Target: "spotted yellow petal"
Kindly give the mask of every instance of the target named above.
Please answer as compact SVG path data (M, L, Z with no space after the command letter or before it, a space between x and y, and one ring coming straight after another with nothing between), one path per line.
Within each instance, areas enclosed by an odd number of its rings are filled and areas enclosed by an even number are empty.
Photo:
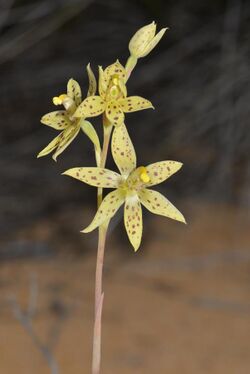
M124 123L119 126L115 127L112 138L112 155L115 162L122 175L128 176L131 172L136 166L136 157L135 150Z
M96 94L97 84L95 76L91 68L90 63L87 66L87 71L89 82L89 86L87 96L94 96Z
M57 130L62 130L69 126L71 123L67 115L66 111L62 110L60 111L56 111L45 114L41 119L41 123L42 123L53 128Z
M123 203L124 201L124 194L121 190L117 190L110 192L103 200L94 218L89 226L83 230L82 231L83 233L87 233L92 231L101 225L106 221L110 220L112 218Z
M99 82L98 86L99 94L102 98L105 98L105 94L107 89L107 85L108 85L107 79L105 80L104 76L104 72L101 66L99 66Z
M116 100L108 102L106 109L106 115L111 124L115 126L119 126L120 124L124 122L124 114L119 105L118 101L114 101Z
M148 189L143 189L138 193L141 203L151 212L155 214L167 217L181 222L186 223L185 219L181 212L164 196L160 193L156 191Z
M106 106L104 100L99 96L89 96L81 103L77 109L74 114L74 117L80 118L81 117L87 118L88 117L94 117L99 115L104 112Z
M108 84L111 77L115 75L116 75L121 79L125 80L126 75L126 71L124 67L122 66L118 60L116 62L108 66L104 71L104 77L103 77L106 84Z
M124 210L124 222L128 237L135 251L137 251L139 247L141 242L143 226L142 221L142 212L141 205L139 199L137 195L133 195L135 196L127 197L126 200Z
M119 102L121 108L125 113L138 111L141 110L150 108L154 108L151 102L148 100L138 96L131 96L124 99L120 99Z
M75 138L76 137L80 130L80 126L70 126L62 132L62 136L55 152L52 157L55 160L53 161L57 161L57 157L64 151Z
M68 82L67 87L67 95L72 99L73 99L77 107L81 102L82 100L82 95L80 86L78 83L78 82L71 78Z
M121 180L121 176L119 174L112 171L104 168L94 167L77 167L68 170L63 173L63 175L67 175L72 177L92 186L106 188L117 188L120 180Z
M149 24L145 26L144 26L137 31L131 39L129 43L129 48L131 55L133 55L137 57L141 57L141 56L144 52L148 44L153 38L155 34L156 29L156 25L155 22L153 22Z
M37 158L39 158L47 155L56 149L63 135L63 132L62 132L50 142L37 156Z
M147 46L144 52L144 53L141 54L141 57L144 57L148 55L152 50L159 42L168 28L164 28L159 32L157 34L150 42Z
M152 186L161 183L174 174L181 168L183 164L181 162L173 161L163 161L155 163L154 163L147 166L146 169L150 180L147 184L147 186Z

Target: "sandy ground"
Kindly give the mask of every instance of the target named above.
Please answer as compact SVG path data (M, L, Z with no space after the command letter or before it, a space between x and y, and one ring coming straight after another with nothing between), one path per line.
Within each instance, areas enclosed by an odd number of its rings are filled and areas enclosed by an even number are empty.
M109 235L105 269L105 298L103 324L103 349L102 374L150 374L154 373L189 374L250 374L250 244L249 229L250 219L243 207L240 212L232 207L207 204L190 204L185 207L190 224L186 226L157 217L145 223L145 234L141 250L135 255L118 228ZM54 246L60 254L37 259L2 261L0 268L0 374L50 374L47 363L32 339L13 313L17 311L15 299L23 311L27 307L30 297L36 306L32 320L34 332L41 342L51 349L60 369L59 374L71 374L90 373L92 324L93 320L93 287L95 260L95 251L91 248L95 242L95 234L79 239L75 227L81 218L81 227L87 220L80 212L76 215L69 211L53 219L38 223L18 233L15 240L38 241ZM59 237L56 222L64 225L69 222L68 231ZM85 254L80 256L75 252L68 254L72 244ZM121 236L124 242L122 247L118 244ZM72 237L78 238L72 243Z

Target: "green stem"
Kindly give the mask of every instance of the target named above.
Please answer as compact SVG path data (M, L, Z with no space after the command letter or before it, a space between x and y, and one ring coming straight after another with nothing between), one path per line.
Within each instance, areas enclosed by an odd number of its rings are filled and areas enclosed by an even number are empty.
M103 120L103 131L104 133L103 146L101 154L100 166L98 167L104 168L106 164L107 156L110 140L112 129L112 125L110 125L107 121L106 117L104 115ZM103 190L102 188L98 188L97 197L97 207L99 208L100 205L102 201L102 194Z
M96 270L95 285L95 319L94 323L93 344L92 369L92 374L100 374L101 354L101 336L102 318L102 314L104 294L102 290L103 269L105 246L106 239L109 222L106 222L101 226L99 228L98 244L97 255ZM107 121L105 117L103 117L103 121L104 137L100 163L100 167L105 167L107 156L110 140L112 130L112 126ZM98 188L97 198L97 202L98 208L102 201L102 188Z
M138 59L135 56L131 55L130 55L126 63L125 70L126 68L126 81L128 80L137 63Z

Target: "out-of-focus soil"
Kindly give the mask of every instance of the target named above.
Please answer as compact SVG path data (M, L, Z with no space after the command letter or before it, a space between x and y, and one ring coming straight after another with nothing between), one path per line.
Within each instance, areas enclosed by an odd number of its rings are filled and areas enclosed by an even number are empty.
M120 224L109 236L105 263L104 286L105 294L103 324L103 347L102 374L150 374L154 373L165 374L250 374L250 237L249 232L250 218L246 211L220 205L191 203L186 205L187 226L156 216L145 222L145 234L140 251L135 255L120 230ZM31 338L14 315L11 301L15 296L24 310L29 300L29 285L32 279L33 289L37 279L38 290L37 310L33 319L34 330L45 344L50 341L60 368L59 374L71 374L90 373L95 259L95 234L79 238L77 230L86 225L90 217L83 217L81 211L72 213L70 209L57 217L38 222L16 234L15 239L6 237L2 243L2 247L14 240L53 246L58 254L52 256L2 261L0 269L0 374L45 374L50 372L41 354L34 345ZM66 229L59 235L57 224ZM70 246L75 246L77 251L70 253Z

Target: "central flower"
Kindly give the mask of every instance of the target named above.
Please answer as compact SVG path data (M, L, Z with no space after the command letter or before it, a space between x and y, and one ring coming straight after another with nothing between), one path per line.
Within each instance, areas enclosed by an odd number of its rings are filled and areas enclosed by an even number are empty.
M149 108L153 108L151 102L139 96L135 96L127 97L127 91L125 83L126 75L126 70L117 60L115 63L109 66L103 71L102 67L99 67L99 96L95 95L87 98L81 103L74 114L76 118L83 117L87 118L90 117L94 117L104 113L111 124L115 126L121 125L124 121L125 116L124 113L132 112Z

